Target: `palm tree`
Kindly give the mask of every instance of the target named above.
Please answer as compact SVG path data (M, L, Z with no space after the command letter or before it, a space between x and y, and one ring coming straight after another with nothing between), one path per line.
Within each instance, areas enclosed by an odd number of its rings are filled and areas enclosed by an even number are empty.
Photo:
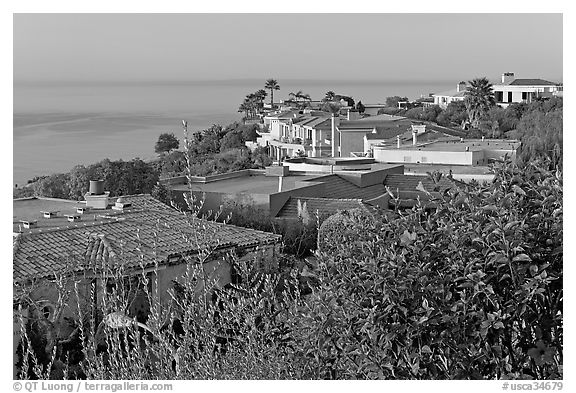
M302 90L300 90L296 92L297 93L291 92L289 94L290 98L295 101L298 102L302 96L303 93Z
M269 89L270 91L271 100L270 103L273 108L273 91L276 90L280 90L280 87L276 79L267 79L264 87L265 89Z
M238 112L243 113L245 113L245 117L243 117L244 124L249 115L249 113L248 113L250 109L246 102L246 101L239 106L238 111Z
M335 92L331 91L327 91L324 98L324 101L333 101L335 97Z
M480 120L483 117L487 114L491 106L495 105L494 95L491 84L486 77L482 77L469 81L469 85L465 94L464 100L468 114L469 120L473 128L477 128Z

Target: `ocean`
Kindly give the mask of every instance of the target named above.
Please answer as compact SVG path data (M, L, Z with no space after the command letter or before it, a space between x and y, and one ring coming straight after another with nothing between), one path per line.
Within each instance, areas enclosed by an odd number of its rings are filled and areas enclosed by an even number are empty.
M127 160L137 157L145 160L155 157L154 146L159 135L164 132L172 132L182 140L181 120L187 120L189 131L202 130L214 124L226 125L234 121L240 121L242 115L236 111L246 95L263 87L263 81L250 80L144 83L31 83L14 83L13 152L13 184L22 185L35 176L66 172L78 164L89 165L105 158ZM287 99L290 92L302 91L309 94L313 100L320 100L329 89L339 94L352 96L356 102L361 101L365 104L384 103L387 97L395 95L406 96L412 99L452 88L452 83L443 81L429 82L399 81L336 81L278 80L282 90L274 91L274 100Z

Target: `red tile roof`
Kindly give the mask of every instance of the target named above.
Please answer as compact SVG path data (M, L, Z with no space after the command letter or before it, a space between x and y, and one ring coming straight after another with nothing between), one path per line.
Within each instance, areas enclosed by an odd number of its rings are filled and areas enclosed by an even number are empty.
M132 207L124 211L107 210L102 212L103 220L89 225L82 222L58 228L28 231L17 235L13 247L13 279L17 281L48 276L65 271L80 271L109 263L115 258L120 261L129 269L141 266L150 267L157 263L165 263L169 256L195 253L207 248L247 248L279 242L282 236L270 233L213 222L184 215L148 195L134 195L124 197L126 201L132 203Z

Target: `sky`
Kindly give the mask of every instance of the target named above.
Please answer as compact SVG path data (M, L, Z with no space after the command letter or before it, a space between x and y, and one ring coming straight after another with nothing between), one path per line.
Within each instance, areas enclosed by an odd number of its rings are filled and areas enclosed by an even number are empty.
M219 80L272 78L279 79L451 81L483 76L496 80L504 72L514 72L517 77L563 81L562 14L381 14L69 14L30 14L16 13L13 18L13 74L15 82L58 82Z

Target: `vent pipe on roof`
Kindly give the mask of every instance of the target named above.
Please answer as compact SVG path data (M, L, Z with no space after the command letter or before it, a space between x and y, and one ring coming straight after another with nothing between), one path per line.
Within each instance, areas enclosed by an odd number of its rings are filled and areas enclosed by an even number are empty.
M282 192L283 184L283 176L279 176L278 179L279 179L278 186L278 192Z
M417 134L418 134L417 130L413 130L412 133L413 138L412 139L412 144L415 145L417 144Z
M89 193L92 195L103 195L104 193L104 180L90 180Z
M400 149L401 145L400 135L397 135L397 148Z
M104 192L104 180L90 180L90 186L89 191L85 194L86 206L87 208L100 209L106 209L108 206L108 199L110 192Z

